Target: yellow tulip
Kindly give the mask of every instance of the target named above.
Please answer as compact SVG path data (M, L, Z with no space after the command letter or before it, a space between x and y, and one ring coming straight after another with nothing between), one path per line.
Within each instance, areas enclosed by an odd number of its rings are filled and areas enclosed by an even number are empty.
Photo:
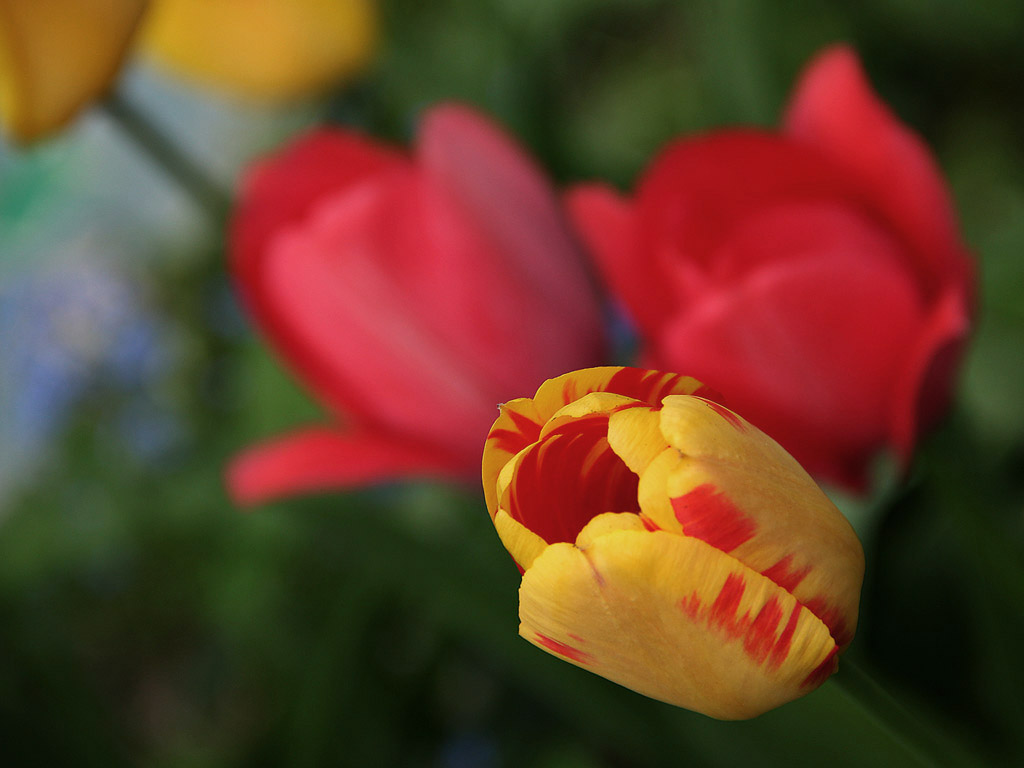
M146 0L0 0L0 121L9 135L20 142L31 141L61 127L77 114L79 110L104 94L115 76L147 4Z
M142 44L156 61L181 74L222 87L254 99L277 100L306 95L321 90L364 66L373 51L377 36L375 0L158 0L154 5L142 33Z
M793 458L765 434L720 404L693 378L632 368L593 368L546 381L534 396L505 403L487 439L483 457L483 482L488 509L501 540L523 572L520 594L520 635L546 651L643 694L720 719L750 718L811 691L835 671L838 654L850 643L856 624L864 564L862 547L849 524Z

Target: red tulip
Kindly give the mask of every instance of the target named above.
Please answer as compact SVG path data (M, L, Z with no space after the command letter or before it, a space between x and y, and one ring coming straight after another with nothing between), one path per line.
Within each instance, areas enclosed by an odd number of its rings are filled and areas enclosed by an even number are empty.
M889 445L907 460L920 433L938 418L946 406L970 321L974 267L961 241L948 190L926 146L873 94L853 50L840 46L823 51L803 74L778 133L749 129L725 130L675 141L656 158L630 200L601 185L586 185L570 193L570 208L605 277L627 307L644 340L646 365L665 370L684 370L721 392L731 406L785 446L811 473L854 489L863 488L868 464L876 450Z
M599 361L603 349L600 310L556 196L534 164L492 124L465 107L450 105L432 109L423 120L412 156L341 129L314 131L249 171L231 230L231 267L244 304L259 330L331 414L330 423L300 429L242 453L229 469L228 487L236 500L249 503L288 494L410 476L473 477L479 465L481 439L493 421L498 404L562 371Z

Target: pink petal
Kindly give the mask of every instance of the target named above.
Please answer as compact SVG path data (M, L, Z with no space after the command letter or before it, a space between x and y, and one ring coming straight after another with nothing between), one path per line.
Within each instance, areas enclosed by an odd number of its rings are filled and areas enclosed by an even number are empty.
M566 204L576 228L589 248L606 282L626 307L642 332L653 334L668 317L676 303L657 253L643 255L640 245L640 236L632 203L624 199L605 184L588 184L575 187L566 195Z
M252 505L298 493L357 487L382 481L416 477L463 478L460 465L435 447L419 445L385 435L356 432L342 432L335 429L311 427L256 446L235 457L227 470L226 483L231 499L239 505Z
M271 241L283 229L300 226L323 197L346 192L365 180L401 167L407 162L397 151L374 143L356 134L334 129L321 129L310 132L276 155L251 166L242 184L242 190L230 225L229 240L230 264L236 287L248 313L272 343L275 349L320 397L328 402L340 399L332 373L290 323L290 307L274 299L274 286L267 278L267 262L271 255Z
M385 266L406 312L416 324L429 328L450 355L456 356L489 398L489 417L493 420L494 405L536 388L546 379L574 368L586 367L600 361L603 348L599 327L581 330L567 321L563 305L538 292L535 285L524 280L513 255L502 251L430 175L420 174L406 188L393 190L390 206L398 221L391 229L389 238L379 240L378 259Z
M908 462L919 436L936 422L945 411L952 397L952 391L970 331L970 319L964 296L955 289L950 289L943 295L926 320L924 330L908 355L904 372L898 381L893 404L891 432L893 443L904 463Z
M867 458L887 437L892 394L906 355L920 332L923 314L916 284L898 265L899 247L866 219L848 211L815 204L803 206L796 204L749 219L722 250L736 252L776 248L775 264L753 271L747 280L710 293L690 309L681 313L650 353L662 368L683 370L721 392L725 403L785 446L810 472L855 488L863 479Z
M247 169L231 225L231 247L232 261L244 290L259 293L259 262L268 241L279 228L300 222L322 196L341 191L368 177L405 162L400 153L357 134L336 129L323 128L309 132L272 157L256 163Z
M434 177L480 228L483 235L501 251L510 268L516 269L519 281L551 306L559 308L559 325L571 334L600 338L600 310L593 280L586 270L584 258L572 236L558 198L538 166L513 142L486 118L465 106L450 103L432 108L421 121L416 153L423 169Z
M822 151L856 180L863 196L907 242L911 264L932 296L948 281L968 282L972 270L960 241L952 202L946 185L931 154L920 138L900 122L872 91L854 51L847 46L835 46L822 52L807 68L791 100L784 120L786 135Z
M433 311L445 298L428 292L416 294L407 289L418 286L417 275L429 274L456 284L469 279L434 258L433 242L411 217L420 201L418 177L411 169L382 177L324 201L302 226L280 232L268 247L264 275L268 301L286 322L291 342L290 356L324 400L340 414L348 413L387 432L408 435L414 439L444 445L473 463L479 458L480 442L494 416L497 398L480 364L449 344ZM469 325L478 318L468 315L461 320ZM479 297L482 306L486 306L486 296Z

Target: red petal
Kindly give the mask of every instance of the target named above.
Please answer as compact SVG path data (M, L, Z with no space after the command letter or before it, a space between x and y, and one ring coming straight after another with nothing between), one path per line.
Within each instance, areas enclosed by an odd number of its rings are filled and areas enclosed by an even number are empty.
M867 81L856 54L845 45L828 48L808 66L790 102L785 119L786 134L825 153L860 185L862 197L905 239L911 251L908 256L924 284L932 293L948 280L968 281L971 268L960 241L952 203L945 183L932 156L918 136L901 123L877 97Z
M720 285L726 290L762 271L770 271L791 262L824 259L836 248L847 254L863 253L877 268L905 273L900 244L889 232L879 228L874 221L855 208L829 201L814 201L770 205L753 214L735 227L730 238L715 254L707 276L712 289ZM912 284L913 278L908 273L905 280ZM853 313L864 308L850 308Z
M892 441L904 462L908 461L919 436L936 422L945 411L951 398L958 368L969 336L970 320L964 298L958 290L950 289L933 309L915 346L907 355L907 364L897 386L893 406L891 432Z
M655 252L652 257L676 265L676 278L685 295L697 297L705 290L704 273L713 262L714 255L729 237L737 224L766 206L817 200L822 202L849 200L854 190L841 172L825 158L786 138L756 131L720 131L715 133L673 144L656 160L641 184L638 196L639 225Z
M640 512L637 497L638 478L609 447L607 439L608 419L606 415L567 424L566 428L530 446L523 455L510 489L506 507L512 518L549 543L575 541L579 533L592 518L606 512Z
M600 339L600 307L580 249L573 239L559 200L541 170L519 147L486 118L466 107L449 103L432 109L422 120L416 152L424 170L446 190L501 254L516 282L543 299L544 303L559 310L558 324L574 335L585 334Z
M566 195L567 207L578 231L590 249L606 282L623 302L642 332L654 333L668 318L676 302L657 254L641 255L638 230L632 203L619 196L614 190L602 184L579 185Z
M413 477L463 477L459 463L433 447L412 444L407 441L380 435L355 432L345 433L329 428L308 428L256 446L235 457L226 474L227 490L236 504L251 505L302 492L350 488L383 481Z
M775 266L758 268L747 281L731 285L727 292L713 292L678 318L651 352L660 367L687 371L721 392L725 403L782 444L809 472L856 487L872 450L887 439L887 416L899 371L920 330L923 313L915 284L897 265L898 248L864 219L820 205L793 206L749 219L725 249L737 254L759 249L758 257L771 264L770 249L776 249Z

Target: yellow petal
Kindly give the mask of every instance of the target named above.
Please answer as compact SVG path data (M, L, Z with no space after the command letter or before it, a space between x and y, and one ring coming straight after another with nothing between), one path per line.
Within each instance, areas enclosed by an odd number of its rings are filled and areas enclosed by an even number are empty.
M619 410L609 416L608 438L609 444L615 452L636 475L640 476L657 456L669 447L660 428L661 418L659 409L648 407L636 407Z
M542 439L565 425L578 423L582 419L594 416L606 419L613 413L622 409L629 409L639 404L637 400L610 392L591 392L565 405L555 412L546 422L541 430L540 437Z
M528 398L518 398L499 406L499 416L491 428L486 438L482 461L482 480L486 504L492 520L497 510L497 501L499 493L497 488L498 478L504 466L518 453L538 439L541 428L546 419L540 417L532 400Z
M666 440L677 452L677 459L669 455L642 477L638 491L643 512L669 531L675 528L665 520L666 504L658 495L660 486L684 535L699 538L729 554L786 589L828 625L841 648L849 644L856 625L864 562L862 547L847 520L793 458L765 434L723 407L696 397L667 398L661 413L661 429Z
M580 370L551 379L542 384L534 398L538 413L545 421L564 406L591 392L611 392L657 406L667 395L687 395L703 391L703 385L693 378L675 374L629 367L608 366Z
M526 571L520 590L520 634L538 647L645 695L722 719L750 718L806 693L834 671L836 646L826 627L787 592L729 556L699 540L659 531L613 529L595 537L581 531L582 548L564 542L547 547Z
M639 515L632 513L603 513L593 518L581 531L577 537L575 545L578 549L585 550L598 538L612 532L627 530L642 531L647 529Z
M549 544L510 516L503 510L499 509L494 518L494 523L496 530L503 545L519 567L523 570L527 570Z
M682 526L677 519L669 497L666 491L669 477L673 474L683 460L679 451L671 447L667 447L648 463L641 474L638 484L638 499L640 508L645 516L660 529L675 533L682 534Z
M173 70L256 99L278 100L293 98L321 90L363 67L374 50L377 34L374 0L156 0L143 32L143 44L156 60Z
M0 117L7 132L16 140L25 142L40 138L64 125L83 108L104 94L115 77L133 34L147 4L146 0L78 0L74 2L59 0L0 0Z

